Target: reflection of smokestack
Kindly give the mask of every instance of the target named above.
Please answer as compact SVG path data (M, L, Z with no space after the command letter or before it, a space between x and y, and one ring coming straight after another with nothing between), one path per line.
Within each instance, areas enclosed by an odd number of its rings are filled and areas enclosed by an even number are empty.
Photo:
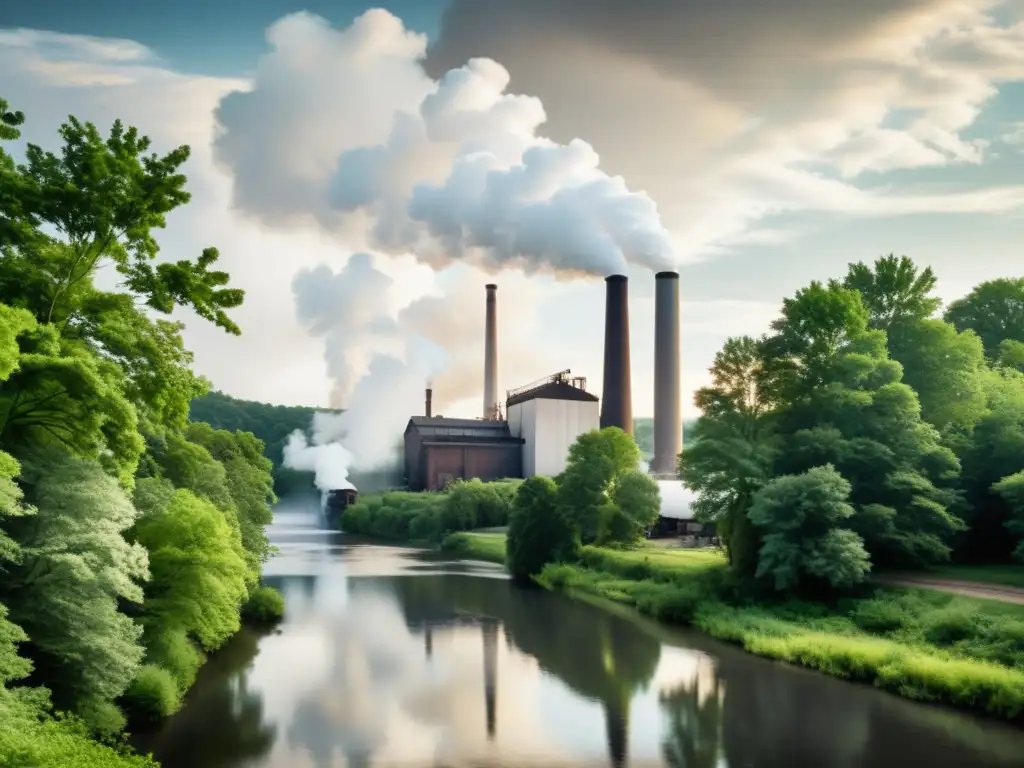
M485 419L497 419L498 394L497 381L497 337L496 294L497 286L493 284L486 284L485 348L484 361L484 392L483 415Z
M430 659L432 656L432 629L428 626L425 631L425 654L427 659Z
M425 392L425 415L428 419L432 417L432 389L428 387Z
M604 708L607 742L611 766L615 768L621 768L627 764L630 700L626 698L619 702L611 700L604 702Z
M632 436L633 428L631 389L630 354L628 306L628 278L623 275L613 275L606 278L606 303L603 387L600 420L600 427L618 426Z
M494 622L485 622L482 627L484 662L484 678L487 733L489 740L493 740L496 730L496 671L498 632L498 625Z
M682 449L680 383L679 276L677 272L667 271L656 273L655 310L654 411L653 434L654 454L650 469L653 474L675 475L677 458Z

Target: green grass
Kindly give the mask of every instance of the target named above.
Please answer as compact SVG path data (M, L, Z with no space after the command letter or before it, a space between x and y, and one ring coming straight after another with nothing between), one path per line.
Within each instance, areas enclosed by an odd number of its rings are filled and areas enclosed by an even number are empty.
M954 565L932 568L921 575L964 581L970 581L998 585L1018 587L1024 587L1024 566L1012 565Z
M448 535L442 542L441 546L442 550L467 559L474 559L505 564L505 552L506 538L504 533L478 532L460 532Z
M628 605L658 620L693 626L716 638L742 646L750 653L814 669L843 679L870 684L910 699L949 705L1016 721L1024 721L1024 612L1019 607L918 590L877 590L873 597L845 600L834 606L789 601L772 605L729 605L715 593L721 585L714 568L673 580L632 579L575 565L555 564L546 567L538 581L549 588L587 594Z

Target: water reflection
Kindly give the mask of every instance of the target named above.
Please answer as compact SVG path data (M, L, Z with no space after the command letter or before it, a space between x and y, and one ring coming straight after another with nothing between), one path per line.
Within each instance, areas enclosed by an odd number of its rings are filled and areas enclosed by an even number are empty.
M642 628L632 619L559 596L514 589L498 570L482 564L461 564L399 548L358 545L315 527L315 517L291 517L275 524L270 535L281 551L268 566L268 577L287 597L287 617L279 632L260 637L244 632L205 667L184 709L148 742L166 768L332 768L343 766L671 766L675 768L888 768L913 763L943 768L968 765L989 768L1023 764L1024 734L1001 725L906 702L874 691L760 660L702 637Z

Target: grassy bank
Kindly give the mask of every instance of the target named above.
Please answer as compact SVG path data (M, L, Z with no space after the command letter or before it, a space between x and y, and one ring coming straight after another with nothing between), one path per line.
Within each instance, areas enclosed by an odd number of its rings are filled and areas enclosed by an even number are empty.
M1024 723L1024 608L936 592L880 588L870 594L827 605L795 601L759 605L731 599L724 582L724 558L716 551L646 547L628 552L585 547L579 564L549 565L539 579L545 587L612 600L663 622L693 626L720 640L737 644L753 654L814 669L843 679L870 684L906 698L949 705ZM464 557L501 562L505 539L499 534L467 532L448 536L443 548Z
M954 565L942 567L935 567L917 575L923 576L1004 586L1019 587L1024 587L1024 566L995 564L997 565Z

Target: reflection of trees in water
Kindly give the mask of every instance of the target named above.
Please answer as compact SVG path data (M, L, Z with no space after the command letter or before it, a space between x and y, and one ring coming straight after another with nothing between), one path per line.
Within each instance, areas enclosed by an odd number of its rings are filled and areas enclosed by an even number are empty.
M706 678L698 676L692 682L683 684L659 697L666 717L666 732L663 739L663 754L665 763L673 768L714 768L718 763L721 750L724 688L717 676Z
M765 661L732 648L717 647L718 677L726 687L722 715L725 752L729 766L755 765L759 768L793 768L807 766L827 766L831 768L844 768L871 764L864 761L865 748L871 735L869 698L858 694L872 692L854 690L847 684L825 678L819 674Z
M169 720L152 741L141 737L139 746L144 750L152 750L163 768L233 768L244 761L257 759L268 754L276 738L276 727L264 723L264 708L262 696L248 687L248 668L257 654L258 634L243 630L207 662L186 701L186 705L178 715Z
M523 652L535 658L542 669L560 679L580 696L601 702L604 707L610 758L615 765L624 764L628 751L629 703L635 693L646 686L657 668L661 643L628 621L589 604L537 591L519 589L502 580L424 576L394 579L394 588L410 626L419 624L427 613L457 610L498 619L504 626L506 637Z

